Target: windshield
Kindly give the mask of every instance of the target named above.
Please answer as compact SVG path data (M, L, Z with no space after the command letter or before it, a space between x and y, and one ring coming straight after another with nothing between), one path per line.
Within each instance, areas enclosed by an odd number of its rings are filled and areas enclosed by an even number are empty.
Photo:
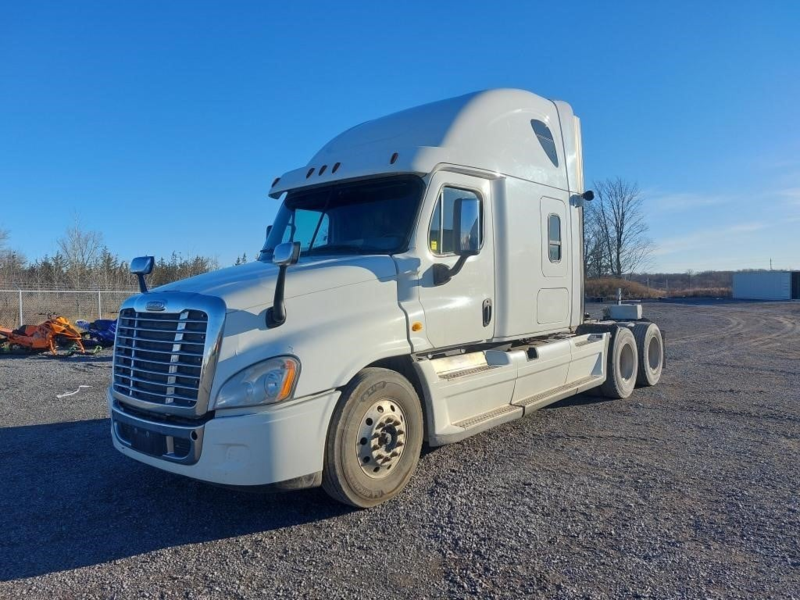
M290 192L280 208L273 226L260 253L259 260L271 260L274 247L283 242L300 242L302 255L359 253L364 254L393 254L406 249L424 188L422 180L415 176L402 176L331 185L306 191Z

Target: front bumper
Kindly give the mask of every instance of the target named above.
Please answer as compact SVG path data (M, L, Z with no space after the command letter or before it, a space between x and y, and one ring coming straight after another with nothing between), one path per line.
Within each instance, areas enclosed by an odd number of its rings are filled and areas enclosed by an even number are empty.
M164 470L207 482L229 486L266 486L289 482L304 481L311 485L319 480L317 475L323 468L325 443L331 415L340 394L334 391L264 408L257 412L219 411L207 421L180 425L149 418L141 413L126 412L109 393L107 397L111 418L111 432L114 445L120 452L139 461ZM295 483L289 483L286 487L303 487Z

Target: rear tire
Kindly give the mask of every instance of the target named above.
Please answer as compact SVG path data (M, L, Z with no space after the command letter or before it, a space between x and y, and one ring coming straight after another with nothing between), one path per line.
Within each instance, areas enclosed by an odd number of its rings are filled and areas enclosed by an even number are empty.
M633 331L638 351L638 371L636 381L638 387L655 386L660 380L664 361L664 345L660 330L656 323L635 323Z
M600 388L604 396L613 399L621 399L628 398L634 390L637 379L638 367L638 357L636 341L632 332L627 327L618 327L612 338L607 360L607 375L606 380Z
M423 439L423 416L419 399L411 383L397 372L380 368L367 368L362 371L346 386L332 416L327 438L322 485L326 492L337 501L360 508L373 507L394 497L407 485L418 463Z

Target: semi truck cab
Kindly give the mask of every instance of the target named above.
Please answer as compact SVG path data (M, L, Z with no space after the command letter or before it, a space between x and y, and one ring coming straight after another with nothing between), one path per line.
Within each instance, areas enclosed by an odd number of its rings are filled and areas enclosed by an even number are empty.
M587 321L583 308L582 206L593 197L584 191L580 123L568 103L548 100L524 90L489 90L424 105L361 124L332 139L306 165L274 179L268 195L282 202L256 261L147 290L144 278L154 263L145 257L132 262L143 292L126 300L120 311L108 398L113 443L122 454L163 470L220 485L256 489L292 489L322 485L334 499L359 507L371 507L401 492L416 468L423 441L433 446L455 442L595 386L608 396L626 398L637 385L655 385L663 367L663 339L657 326L641 318L640 307L619 307L604 321Z

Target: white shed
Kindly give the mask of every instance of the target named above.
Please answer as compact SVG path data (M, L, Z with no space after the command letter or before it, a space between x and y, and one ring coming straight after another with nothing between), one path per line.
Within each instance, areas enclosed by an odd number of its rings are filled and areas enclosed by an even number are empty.
M787 300L800 298L800 272L784 271L753 271L751 272L738 272L733 274L733 281L732 296L736 299L767 300Z

